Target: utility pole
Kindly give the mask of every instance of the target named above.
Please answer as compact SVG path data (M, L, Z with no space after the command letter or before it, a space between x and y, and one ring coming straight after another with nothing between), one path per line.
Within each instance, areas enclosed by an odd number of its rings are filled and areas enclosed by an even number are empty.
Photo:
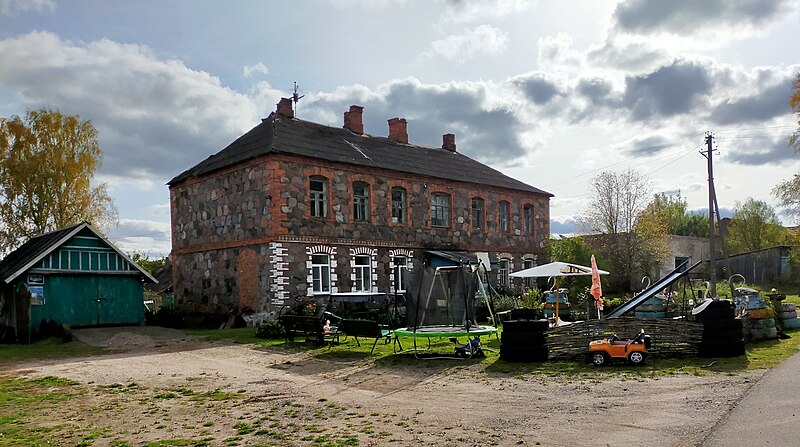
M712 299L716 298L716 282L715 229L714 214L715 192L713 177L713 162L712 158L713 150L713 134L710 132L706 132L706 139L707 149L705 153L700 152L707 157L708 169L709 219L709 254L710 288L709 288Z

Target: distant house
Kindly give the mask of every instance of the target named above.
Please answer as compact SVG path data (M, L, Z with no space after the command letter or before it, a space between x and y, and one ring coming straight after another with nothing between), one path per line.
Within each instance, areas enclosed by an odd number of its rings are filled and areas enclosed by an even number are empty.
M0 261L0 336L7 340L12 338L25 342L35 338L41 322L50 320L75 327L109 325L135 325L144 324L143 283L157 281L85 221L73 226L34 237Z
M510 272L535 265L549 235L550 193L512 178L457 151L454 134L444 134L442 147L427 147L409 143L406 119L388 119L388 137L364 134L361 106L352 106L344 115L344 126L336 128L296 119L289 99L282 99L276 112L217 153L170 180L174 292L178 308L204 313L267 312L299 295L323 302L336 293L387 294L405 291L409 273L426 262L436 265L473 262L476 252L487 252L494 267L490 281L508 285ZM496 151L500 148L488 146L481 150Z

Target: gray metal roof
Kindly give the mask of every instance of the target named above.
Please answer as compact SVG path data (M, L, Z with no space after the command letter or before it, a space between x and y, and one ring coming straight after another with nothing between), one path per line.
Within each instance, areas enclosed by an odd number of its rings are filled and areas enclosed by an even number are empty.
M330 127L293 118L288 118L273 112L270 116L222 150L170 180L169 185L174 185L190 178L199 177L236 164L268 154L288 154L354 165L395 171L436 178L497 187L546 195L552 198L552 194L512 178L490 167L459 153L444 149L399 143L388 138L356 134L347 129Z

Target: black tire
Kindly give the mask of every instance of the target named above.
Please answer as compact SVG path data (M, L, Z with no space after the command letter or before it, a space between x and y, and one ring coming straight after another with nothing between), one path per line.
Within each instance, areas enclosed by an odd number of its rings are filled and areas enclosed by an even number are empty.
M736 342L704 342L699 345L699 355L702 357L737 357L745 354L745 345L743 341L738 341Z
M548 360L548 350L546 346L525 347L501 345L500 348L500 359L511 362L542 362Z
M646 359L647 355L645 353L638 351L632 351L628 356L628 361L632 364L637 366L643 364Z
M703 321L713 319L731 319L735 318L735 306L728 300L721 300L711 303L700 313L695 316L696 319Z
M595 351L590 354L590 359L592 363L596 366L604 366L610 364L610 356L606 353L602 351Z
M517 333L524 332L543 332L549 328L549 322L546 320L511 320L503 323L503 332L513 332Z
M710 330L719 330L742 329L742 320L738 319L707 319L702 321L704 328L704 332Z
M742 327L734 329L710 329L704 328L702 340L713 342L717 341L721 342L728 341L742 341L744 334Z
M543 332L503 332L501 335L501 344L511 346L541 346L545 344L547 338Z
M537 309L521 308L516 309L512 309L510 312L510 320L538 320L542 318L541 312Z

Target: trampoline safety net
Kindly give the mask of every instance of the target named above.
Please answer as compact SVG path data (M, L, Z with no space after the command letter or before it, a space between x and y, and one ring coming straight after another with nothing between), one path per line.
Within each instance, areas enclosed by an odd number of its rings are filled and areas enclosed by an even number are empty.
M406 294L407 326L409 330L419 330L423 328L442 327L452 328L456 330L468 330L475 325L475 302L476 276L468 267L440 267L434 268L427 266L419 270L417 274L410 277L410 283Z

